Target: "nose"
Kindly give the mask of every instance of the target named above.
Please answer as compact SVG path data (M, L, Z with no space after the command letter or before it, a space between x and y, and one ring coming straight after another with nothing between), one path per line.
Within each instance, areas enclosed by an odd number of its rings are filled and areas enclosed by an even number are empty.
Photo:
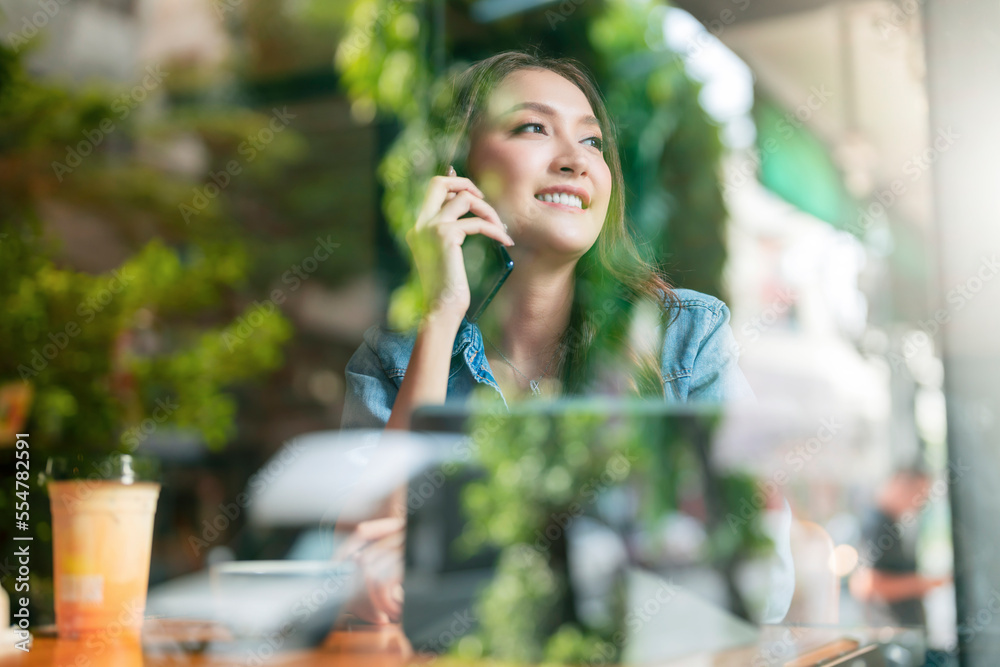
M559 150L553 161L553 169L564 175L571 175L582 176L587 174L588 165L583 146L573 141L561 141Z

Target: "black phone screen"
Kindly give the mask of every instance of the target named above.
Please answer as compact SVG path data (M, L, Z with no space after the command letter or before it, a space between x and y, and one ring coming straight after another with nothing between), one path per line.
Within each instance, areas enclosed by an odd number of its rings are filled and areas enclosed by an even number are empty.
M514 264L504 246L495 240L478 234L467 236L462 246L465 267L471 294L470 305L466 315L469 322L476 322L488 306L513 269Z

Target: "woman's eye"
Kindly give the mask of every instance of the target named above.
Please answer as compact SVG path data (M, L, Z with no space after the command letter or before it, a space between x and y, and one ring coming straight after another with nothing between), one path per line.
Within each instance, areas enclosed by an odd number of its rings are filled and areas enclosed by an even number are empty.
M584 140L584 142L593 142L589 144L599 150L603 150L603 142L602 138L594 136L596 137L591 137Z
M529 123L518 127L515 132L518 133L522 133L526 132L533 133L544 133L544 128L541 124L537 123Z

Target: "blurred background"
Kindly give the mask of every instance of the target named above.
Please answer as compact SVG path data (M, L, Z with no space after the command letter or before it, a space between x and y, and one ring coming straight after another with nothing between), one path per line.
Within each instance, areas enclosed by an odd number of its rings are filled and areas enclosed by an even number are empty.
M255 527L252 508L218 519L267 460L291 437L339 428L346 364L370 325L411 319L416 296L403 239L420 186L410 178L431 158L424 132L434 92L462 65L502 50L521 47L579 59L594 73L619 126L633 232L651 245L674 285L717 295L730 305L743 368L761 403L820 416L812 440L773 438L751 443L761 476L792 472L782 491L796 513L822 526L837 547L842 622L869 622L873 606L851 576L865 563L865 519L900 469L922 468L929 481L906 539L920 575L947 576L954 568L949 495L963 476L969 532L957 544L985 583L1000 580L977 528L987 524L993 418L991 318L997 267L984 217L994 171L983 101L995 93L972 91L997 56L975 57L1000 15L985 1L950 9L943 2L816 0L329 0L0 0L0 447L8 449L17 431L31 432L34 454L118 450L157 455L164 465L150 585L235 558L297 557L301 526ZM957 641L955 587L945 582L923 599L931 644L948 650ZM13 522L10 491L0 488L5 544ZM50 539L39 497L34 522L40 540ZM969 592L967 612L988 599ZM14 469L9 450L3 454L5 477ZM37 615L52 614L39 597Z

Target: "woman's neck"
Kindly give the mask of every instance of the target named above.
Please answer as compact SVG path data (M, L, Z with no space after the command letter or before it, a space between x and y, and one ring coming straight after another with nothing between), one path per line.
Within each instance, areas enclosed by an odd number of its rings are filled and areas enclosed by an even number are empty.
M569 324L574 288L574 263L545 267L525 261L516 267L481 318L479 324L485 336L502 351L503 355L529 377L541 374L545 365L550 361Z

